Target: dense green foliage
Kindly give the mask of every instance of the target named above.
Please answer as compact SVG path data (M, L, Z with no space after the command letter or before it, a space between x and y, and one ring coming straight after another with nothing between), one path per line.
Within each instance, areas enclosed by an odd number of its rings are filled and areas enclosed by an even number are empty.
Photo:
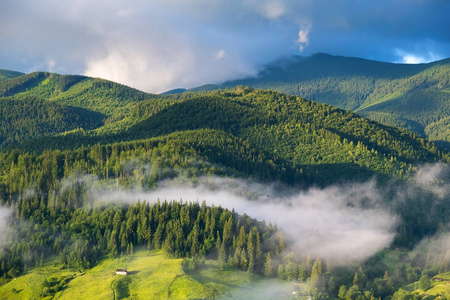
M139 187L145 189L153 188L160 180L185 176L191 180L211 174L230 176L249 173L240 166L256 164L251 160L235 162L234 168L220 168L220 158L227 162L226 153L205 143L215 135L233 150L239 142L223 131L209 130L176 133L161 138L108 145L98 145L63 151L46 151L39 155L14 151L0 154L1 183L0 188L2 202L13 209L14 222L29 221L19 227L20 231L9 240L1 262L3 278L14 277L26 268L41 264L44 254L54 253L59 255L61 264L66 267L88 268L96 263L102 253L107 253L113 257L122 253L133 253L133 248L143 244L151 249L162 249L176 257L194 256L191 268L195 268L204 256L210 255L217 258L224 267L228 265L287 280L311 281L316 292L337 295L339 286L344 285L353 292L371 290L373 295L383 297L393 292L396 285L407 283L402 281L392 283L393 278L404 278L400 275L386 276L381 257L377 257L357 272L362 279L357 288L353 286L347 269L327 269L321 260L302 259L282 251L290 241L285 242L274 226L268 226L220 207L208 207L204 204L167 201L153 203L141 202L124 206L106 205L96 200L96 195L106 193L113 187ZM410 247L423 236L436 232L440 225L450 221L446 209L448 202L440 199L431 192L423 192L419 190L411 192L411 198L392 207L405 219L399 228L398 245ZM418 280L420 269L433 263L417 257L417 264L412 264L408 272L413 272L408 282ZM284 174L285 170L277 170L276 166L262 163L254 174ZM215 156L217 160L216 165L210 163ZM245 147L237 152L246 152ZM100 192L95 193L96 185Z
M161 202L151 204L138 202L129 206L96 204L91 197L88 183L93 180L83 180L84 173L97 174L107 189L108 182L126 187L140 181L143 186L152 186L158 180L173 176L177 166L190 173L189 177L208 173L221 172L208 164L192 158L187 150L184 154L177 149L172 149L166 145L156 146L150 142L142 145L131 144L85 149L63 152L55 151L36 156L14 152L1 160L4 170L2 178L2 202L13 208L15 221L28 220L28 224L19 227L20 231L7 243L9 249L3 254L0 277L14 277L25 268L42 262L42 253L58 253L63 266L79 268L88 268L97 261L100 252L105 251L113 257L121 253L133 251L133 246L147 245L149 249L162 249L176 257L204 257L210 253L222 255L223 263L228 262L229 253L239 252L246 257L240 266L250 272L262 272L261 250L280 253L274 229L249 218L220 207L208 207L203 203ZM134 170L124 164L134 158L139 157ZM152 164L152 170L149 174L143 171L148 164Z
M35 72L0 82L0 97L4 97L19 94L30 96L35 96L50 101L56 102L62 105L80 107L104 114L110 116L120 114L129 111L130 107L143 99L147 99L152 97L152 95L115 83L101 79L96 79L83 76L73 75L60 75L52 73L42 72Z
M0 146L18 142L32 138L36 138L44 136L51 136L76 129L91 130L101 126L115 124L129 114L132 106L142 100L152 98L153 96L122 85L100 79L96 79L77 75L61 75L44 72L35 72L30 74L12 73L10 77L0 81L1 133Z
M14 98L10 97L4 98L0 101L0 145L5 145L20 142L27 139L40 137L46 135L51 135L75 129L82 128L87 130L97 128L103 124L104 115L77 107L63 106L56 103L50 102L31 96L19 96Z
M408 172L415 169L414 164L419 161L424 162L447 161L449 155L432 144L408 132L384 126L359 117L353 113L299 98L266 91L239 88L231 91L216 92L197 96L187 95L182 97L155 99L143 101L133 108L131 116L120 121L91 132L78 131L44 139L38 143L33 141L15 146L25 151L42 151L46 149L75 149L84 145L112 143L119 141L136 140L173 134L170 139L188 140L197 151L204 151L213 162L235 168L264 180L278 179L290 184L309 185L325 185L333 182L351 179L366 180L377 174L385 176L407 177ZM270 167L266 170L255 166L262 164ZM214 155L219 152L228 154L221 157ZM194 130L190 133L175 133ZM284 171L272 172L268 169Z
M0 81L1 81L12 78L24 75L23 73L9 70L0 69Z
M268 224L225 208L174 199L115 199L115 191L145 191L155 189L164 180L196 183L201 177L220 176L255 179L261 182L278 182L291 188L320 187L351 181L364 181L375 177L385 191L386 199L381 203L401 217L393 246L411 249L425 236L445 231L443 224L450 223L449 200L426 188L407 185L402 201L394 201L418 164L450 161L449 153L413 133L380 124L360 117L354 113L294 96L242 87L220 91L154 96L107 81L80 76L65 76L47 73L34 73L0 82L4 98L0 98L3 144L0 154L0 204L9 208L14 230L3 239L5 247L0 256L0 276L3 283L33 267L39 267L48 255L56 255L62 268L89 269L106 255L112 258L132 253L139 246L163 251L173 257L189 257L187 269L197 269L207 257L217 260L222 269L234 268L304 284L315 298L367 299L392 296L398 288L418 280L423 274L430 278L439 272L449 270L448 258L435 262L425 253L396 261L394 266L387 265L382 253L353 269L330 265L319 257L313 259L289 252L292 241L267 220ZM69 278L55 277L46 279L42 287L42 295L54 295L68 282ZM116 281L115 289L126 291L127 282Z
M206 90L243 85L263 89L269 89L310 99L345 109L353 110L373 120L389 125L399 126L415 132L433 140L439 140L450 141L450 133L447 126L438 122L450 116L450 60L445 60L427 64L410 65L385 63L355 58L340 57L323 54L317 54L310 57L294 57L281 60L267 66L257 77L227 82L220 86L206 86L194 89L192 91ZM442 133L438 136L432 133L437 131Z
M44 280L42 284L43 289L42 290L42 296L45 297L52 295L54 295L59 291L63 289L72 278L73 280L73 276L67 275L69 276L62 276L58 278L54 276L51 276Z

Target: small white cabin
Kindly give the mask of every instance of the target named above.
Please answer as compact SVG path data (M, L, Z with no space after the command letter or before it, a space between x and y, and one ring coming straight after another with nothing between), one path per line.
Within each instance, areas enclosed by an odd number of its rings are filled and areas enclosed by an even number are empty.
M128 275L127 269L117 269L116 271L116 275L126 275L124 276Z

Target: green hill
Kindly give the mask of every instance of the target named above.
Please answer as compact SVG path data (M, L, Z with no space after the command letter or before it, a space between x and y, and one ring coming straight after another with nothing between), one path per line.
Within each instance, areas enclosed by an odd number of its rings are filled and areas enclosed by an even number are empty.
M0 69L0 82L4 80L5 80L16 77L24 75L24 73L19 72L15 71Z
M287 182L302 182L306 184L328 184L332 182L352 179L365 180L375 175L405 177L417 162L448 161L448 155L432 144L413 134L364 119L353 113L293 96L289 96L269 91L263 91L246 88L238 88L231 91L212 92L195 96L196 94L175 99L165 98L143 101L133 108L130 116L119 122L127 126L118 126L111 124L93 131L77 131L54 137L49 137L37 142L33 141L18 144L13 147L29 151L42 151L46 149L75 149L81 146L139 140L160 137L187 143L202 153L207 152L209 159L228 167L232 167L265 180L278 179ZM258 164L263 164L267 171L262 171ZM220 157L215 157L215 152L224 154Z
M24 95L19 97L8 97L0 100L0 145L6 145L20 142L27 139L60 133L80 128L88 130L97 128L103 124L104 115L102 114L77 107L63 106L57 103L47 101L31 96Z
M130 110L133 105L145 99L149 99L155 96L109 81L76 75L61 75L44 72L36 72L24 75L16 72L9 72L17 76L0 81L0 120L1 124L0 135L0 146L16 143L27 139L53 135L77 129L90 130L101 127L102 125L114 123L130 115Z
M66 106L70 106L79 107L104 114L108 116L118 115L128 112L131 106L144 99L152 98L152 95L106 80L76 75L60 75L52 73L42 72L35 72L28 74L13 78L0 82L0 97L20 95L33 96L37 97Z
M357 58L334 56L323 54L317 54L310 57L292 57L280 60L266 66L257 77L227 82L217 88L232 87L242 85L262 89L269 89L310 99L345 109L349 109L357 112L361 115L388 125L398 126L415 132L432 140L439 141L450 141L450 132L445 123L440 121L450 117L450 59L431 63L414 65L386 63ZM204 86L192 90L210 90L212 86Z

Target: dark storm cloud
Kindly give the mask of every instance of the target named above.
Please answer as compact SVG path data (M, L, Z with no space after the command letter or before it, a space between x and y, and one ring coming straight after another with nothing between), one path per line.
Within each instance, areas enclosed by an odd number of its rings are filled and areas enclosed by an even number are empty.
M396 62L423 62L450 56L450 2L434 0L355 1L345 0L336 1L288 0L227 0L199 1L164 0L144 1L107 0L91 1L82 0L64 1L48 0L36 1L26 0L10 1L0 2L0 67L27 72L34 70L47 70L62 73L80 73L110 79L152 92L159 92L176 87L190 87L206 83L216 83L240 77L255 75L261 65L282 56L292 54L307 55L318 52Z

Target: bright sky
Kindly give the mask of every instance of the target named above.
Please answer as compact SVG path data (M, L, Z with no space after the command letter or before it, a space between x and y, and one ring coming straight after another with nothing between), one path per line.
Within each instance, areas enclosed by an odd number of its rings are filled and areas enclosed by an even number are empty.
M352 56L389 62L422 63L450 57L450 1L446 0L249 0L94 0L1 0L0 5L0 68L26 72L39 70L67 74L82 74L109 79L149 92L159 93L174 88L183 87L187 88L209 83L219 83L227 80L256 75L261 66L285 55L310 55L317 52L323 52L335 55Z

